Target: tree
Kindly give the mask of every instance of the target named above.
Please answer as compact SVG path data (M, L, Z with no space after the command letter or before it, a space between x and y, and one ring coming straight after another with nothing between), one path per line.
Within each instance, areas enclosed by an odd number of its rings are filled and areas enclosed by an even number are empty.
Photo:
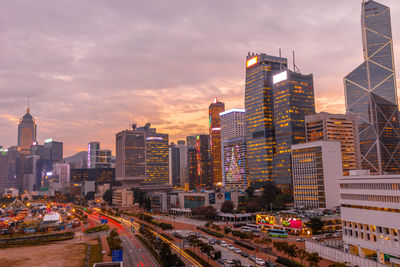
M215 208L211 206L199 206L201 207L194 208L192 209L192 213L194 216L198 216L204 218L210 219L214 219L214 218L216 215L217 214Z
M292 203L294 200L294 199L292 194L280 194L276 196L275 201L275 202L278 207L282 207L286 208L286 207L288 203Z
M95 196L95 192L91 191L89 192L85 195L85 201L92 200L94 200Z
M297 252L298 249L296 245L294 244L292 244L285 247L285 252L287 256L293 260L294 257L297 257L298 253Z
M297 256L300 260L302 265L303 265L303 261L308 257L309 253L304 249L298 249L297 254Z
M246 190L247 196L248 198L252 198L254 195L255 188L252 186L248 187Z
M225 234L229 234L231 232L231 228L225 226L224 228L224 232Z
M351 265L350 265L346 262L343 263L337 262L330 264L329 267L351 267Z
M107 192L106 190L103 196L104 201L106 201L110 206L112 202L112 197L113 193L112 189L108 189Z
M269 209L276 201L276 199L278 195L282 194L282 191L277 188L272 182L268 182L264 184L263 188L263 192L262 197L263 201L266 205L266 207L264 208Z
M324 222L318 217L313 217L309 219L309 220L305 225L311 229L313 235L314 234L318 234L322 229L324 225Z
M226 213L232 213L232 212L234 208L234 203L231 201L228 200L224 201L221 207L221 212Z
M322 259L317 252L313 252L315 253L310 253L307 258L308 263L309 261L310 267L316 266L317 267L319 262L322 260Z

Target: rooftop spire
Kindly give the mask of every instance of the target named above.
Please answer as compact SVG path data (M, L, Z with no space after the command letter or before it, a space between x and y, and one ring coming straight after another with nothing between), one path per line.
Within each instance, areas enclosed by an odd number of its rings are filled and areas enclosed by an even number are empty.
M218 102L218 99L216 95L214 99L214 104Z
M30 113L29 102L29 95L28 98L28 102L27 109L27 113Z

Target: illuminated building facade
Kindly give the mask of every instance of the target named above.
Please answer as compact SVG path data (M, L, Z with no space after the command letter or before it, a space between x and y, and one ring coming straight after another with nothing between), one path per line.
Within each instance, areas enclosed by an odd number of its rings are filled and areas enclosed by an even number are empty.
M274 158L274 167L273 172L274 182L277 187L285 191L291 191L292 187L291 158L291 145L302 143L306 142L305 131L305 116L315 113L313 74L306 75L284 68L284 71L273 76L273 83L274 123L275 133L276 155Z
M177 187L188 188L189 184L188 177L189 173L188 166L188 146L186 146L184 140L178 140L176 144L172 143L169 148L169 181L172 186Z
M116 168L115 172L117 181L122 183L123 186L130 188L135 186L138 187L141 181L145 179L146 173L145 143L145 137L144 132L138 132L134 124L132 130L125 130L120 132L116 134Z
M245 103L246 139L248 166L249 172L248 181L256 187L261 187L263 183L273 180L273 158L275 154L275 137L273 117L274 116L273 107L273 75L282 71L282 68L287 66L287 59L278 57L271 56L264 54L249 54L247 55L246 68Z
M318 114L310 115L305 117L306 133L307 142L320 141L340 141L341 143L343 175L349 175L350 170L360 169L361 167L360 146L358 129L357 116L353 114L332 114L323 112Z
M146 179L141 184L167 184L169 181L169 152L168 148L169 138L168 134L165 134L153 132L147 132L145 136L146 152Z
M199 177L197 169L197 151L195 147L188 146L188 181L189 187L188 189L192 190L196 189L197 185L198 185Z
M199 189L199 188L206 189L211 189L214 185L213 183L212 168L210 142L209 135L198 135L196 143L196 163L197 165L196 170L197 174L192 177L192 188Z
M37 127L34 119L30 113L29 107L28 109L27 107L27 112L21 119L19 124L18 125L18 145L21 149L21 154L29 154L30 152L31 147L34 142L36 142L37 132Z
M225 106L223 102L218 101L217 97L215 97L214 101L209 107L209 126L210 144L212 164L212 169L213 181L214 187L222 187L222 172L221 151L221 129L220 116L219 114L225 110Z
M344 82L346 102L346 110L348 114L357 114L359 127L362 168L378 174L400 172L400 134L396 80L394 63L390 11L388 7L374 1L363 1L362 6L362 30L364 62L344 78Z
M339 190L338 181L342 174L341 149L340 141L317 141L314 142L298 144L291 147L292 159L292 167L294 202L296 207L331 209L336 208L339 204Z
M247 147L245 141L245 109L232 109L221 113L220 112L221 124L222 158L222 163L223 185L225 189L246 189L247 185L248 168L247 167Z

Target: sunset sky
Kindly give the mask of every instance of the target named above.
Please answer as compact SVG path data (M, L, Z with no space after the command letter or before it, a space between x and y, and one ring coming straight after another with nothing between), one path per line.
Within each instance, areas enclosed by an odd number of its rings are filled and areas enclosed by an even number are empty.
M322 1L318 0L168 0L148 1L126 0L97 0L41 1L5 1L1 3L0 26L0 145L7 147L17 144L17 124L26 111L28 95L30 99L30 109L38 124L38 140L41 144L47 137L64 143L64 155L69 156L87 148L87 142L100 140L103 148L115 150L115 133L128 127L133 120L139 125L149 122L161 132L170 134L170 141L175 141L193 133L207 133L208 106L216 95L228 108L244 107L245 59L248 52L262 52L276 56L280 47L292 66L292 50L296 51L296 63L303 74L313 73L314 77L317 111L344 113L344 100L343 77L363 62L360 24L361 0ZM378 2L391 7L392 25L396 63L400 63L400 1L382 0Z

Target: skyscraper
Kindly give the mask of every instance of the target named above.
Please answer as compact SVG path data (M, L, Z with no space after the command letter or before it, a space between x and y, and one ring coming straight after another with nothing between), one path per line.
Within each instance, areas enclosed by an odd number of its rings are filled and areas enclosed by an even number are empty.
M223 102L218 101L217 97L215 97L214 101L209 107L209 126L210 144L212 164L213 180L214 187L222 187L222 171L221 166L222 168L221 159L221 131L220 118L219 114L225 110L225 106Z
M188 187L188 177L189 173L188 166L188 146L186 146L184 140L178 140L176 144L172 143L169 147L169 178L171 186L184 187Z
M150 185L159 184L168 184L169 180L169 153L168 148L169 138L168 134L159 133L153 132L145 132L146 139L145 143L146 153L146 179L141 184L152 184Z
M193 149L189 147L189 165L190 170L189 185L191 189L209 189L213 187L212 172L211 156L210 151L210 142L209 135L203 135L205 134L196 136L196 147ZM196 168L193 170L194 164L197 164Z
M30 110L28 106L27 111L27 113L22 117L18 126L18 145L21 149L21 153L24 154L29 154L30 152L31 147L34 142L36 142L37 132L36 124L34 119L30 113Z
M291 145L302 143L306 142L305 131L305 116L310 115L315 113L313 74L305 75L292 71L284 67L284 71L273 76L273 84L274 121L275 135L276 155L274 158L274 170L273 175L275 185L281 189L287 191L292 189L291 152Z
M273 116L273 75L282 71L283 67L287 67L287 59L285 58L271 56L264 54L251 54L249 53L247 57L246 66L245 104L246 136L246 140L248 157L249 179L250 183L257 187L261 186L265 181L272 181L273 177L273 158L275 154L275 138Z
M88 145L88 152L87 167L90 168L111 168L111 150L101 150L100 147L100 143L98 142L90 142Z
M396 81L394 63L390 13L390 9L386 6L374 1L363 1L362 6L362 30L364 62L344 78L344 82L346 101L346 110L348 114L354 114L358 117L360 140L362 169L370 169L373 173L400 172L400 132Z
M232 109L221 113L220 112L221 126L221 138L222 160L223 187L227 189L245 189L247 185L248 168L247 167L247 147L245 141L245 109Z
M341 143L343 175L349 175L350 170L360 169L361 167L360 146L358 129L357 116L353 114L333 114L322 112L317 114L311 115L305 117L306 133L307 142L320 141L340 141Z

